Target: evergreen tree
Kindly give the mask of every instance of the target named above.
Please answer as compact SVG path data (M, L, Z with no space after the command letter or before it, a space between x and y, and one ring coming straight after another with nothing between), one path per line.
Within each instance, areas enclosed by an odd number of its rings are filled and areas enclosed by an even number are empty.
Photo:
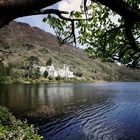
M52 59L50 57L49 60L46 62L46 66L51 66L52 64Z

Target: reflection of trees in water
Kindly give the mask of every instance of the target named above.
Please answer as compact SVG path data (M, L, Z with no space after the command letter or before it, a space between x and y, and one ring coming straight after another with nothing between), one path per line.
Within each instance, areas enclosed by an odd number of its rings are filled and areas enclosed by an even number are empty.
M20 106L24 104L22 104L24 101L24 94L19 94L23 92L23 88L22 90L21 85L9 84L5 84L0 86L1 87L0 90L0 104L4 105L11 108L15 108L18 104Z
M26 110L34 109L35 108L39 105L41 101L43 102L41 97L40 99L40 94L42 93L40 89L41 87L41 86L37 84L33 85L19 84L7 84L9 85L4 85L2 86L1 84L0 100L0 104L4 105L12 109L13 110L21 111Z
M54 110L55 114L60 113L65 113L69 111L72 112L79 109L79 108L97 104L106 100L111 96L108 94L101 94L99 93L103 90L101 88L100 90L96 87L80 85L79 83L80 86L76 86L76 84L57 84L53 85L41 84L15 84L11 85L5 85L3 88L1 87L2 90L0 94L0 104L3 104L17 111L22 112L31 111L29 110L35 111L40 109L41 110L45 110L47 106L47 110L51 106Z
M103 89L98 90L95 86L94 89L92 86L88 87L70 85L70 86L61 85L59 86L51 87L47 88L48 98L49 104L53 106L55 109L55 113L62 113L73 112L79 109L84 107L93 106L99 104L100 104L105 101L109 99L107 98L110 98L110 95L108 94L100 94L100 91Z

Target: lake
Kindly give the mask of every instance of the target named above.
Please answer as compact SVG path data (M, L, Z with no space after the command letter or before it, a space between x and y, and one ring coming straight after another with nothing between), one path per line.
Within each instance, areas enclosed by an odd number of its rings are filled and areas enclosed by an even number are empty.
M37 122L38 120L39 130L46 140L140 140L140 82L110 82L108 83L92 83L70 84L8 84L0 85L0 105L3 105L9 108L13 113L19 117L34 118Z

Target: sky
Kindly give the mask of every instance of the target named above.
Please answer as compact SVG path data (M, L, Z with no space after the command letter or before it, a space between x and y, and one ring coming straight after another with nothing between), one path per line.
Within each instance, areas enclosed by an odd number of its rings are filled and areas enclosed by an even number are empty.
M16 19L16 21L24 22L30 24L31 26L35 26L40 28L48 32L55 34L52 28L50 28L48 24L42 22L43 17L46 17L43 15L38 15L34 16L29 16ZM70 11L68 12L75 10L80 10L80 5L82 1L83 0L62 0L62 1L54 5L47 8L47 9L50 8L57 9L65 11Z
M40 28L55 35L55 33L51 27L50 29L50 26L46 23L42 22L43 17L45 17L45 15L37 15L35 16L29 16L16 19L16 21L18 21L30 24L32 27L35 26ZM82 2L82 0L62 0L62 1L52 6L46 8L49 9L57 9L65 11L69 11L69 12L74 10L76 11L80 11L80 6ZM118 18L114 17L112 17L112 20L116 23ZM80 48L85 48L85 46L83 46L79 45Z
M16 21L27 23L33 27L35 26L40 28L55 35L55 33L53 29L51 28L50 27L47 23L42 22L43 17L45 17L45 15L38 15L34 16L29 16L16 19ZM65 11L69 11L69 12L73 11L77 11L79 10L80 12L80 6L82 2L82 0L62 0L62 1L52 6L46 8L49 9L57 9ZM79 47L83 49L85 48L85 46L81 46L81 45L77 43L77 47Z

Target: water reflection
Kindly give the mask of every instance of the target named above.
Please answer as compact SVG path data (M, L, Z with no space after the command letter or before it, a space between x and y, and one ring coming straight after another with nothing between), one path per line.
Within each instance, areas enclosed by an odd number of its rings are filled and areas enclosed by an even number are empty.
M70 140L83 140L87 139L92 140L116 140L121 139L128 140L130 139L135 140L139 140L140 138L140 83L97 83L93 84L30 84L28 85L24 84L0 85L0 104L4 105L11 108L14 112L20 115L29 115L37 117L42 115L46 120L41 123L40 127L40 131L46 139L54 140L58 139L63 140L65 139ZM47 114L51 118L48 122Z
M25 112L39 109L43 106L53 106L56 111L56 113L61 111L64 111L68 109L73 108L78 109L78 107L86 106L92 104L92 103L101 102L101 101L106 99L109 95L103 94L105 95L97 94L101 91L103 91L103 89L90 86L88 87L81 84L76 84L78 85L72 84L52 84L54 85L44 84L9 84L5 85L0 85L0 104L6 106L10 108L17 113Z
M49 87L47 88L47 92L49 103L50 104L55 105L59 103L61 104L63 101L67 102L71 102L69 101L73 98L73 94L74 92L72 87L63 87L65 86L61 87L59 87L58 85L54 87Z

